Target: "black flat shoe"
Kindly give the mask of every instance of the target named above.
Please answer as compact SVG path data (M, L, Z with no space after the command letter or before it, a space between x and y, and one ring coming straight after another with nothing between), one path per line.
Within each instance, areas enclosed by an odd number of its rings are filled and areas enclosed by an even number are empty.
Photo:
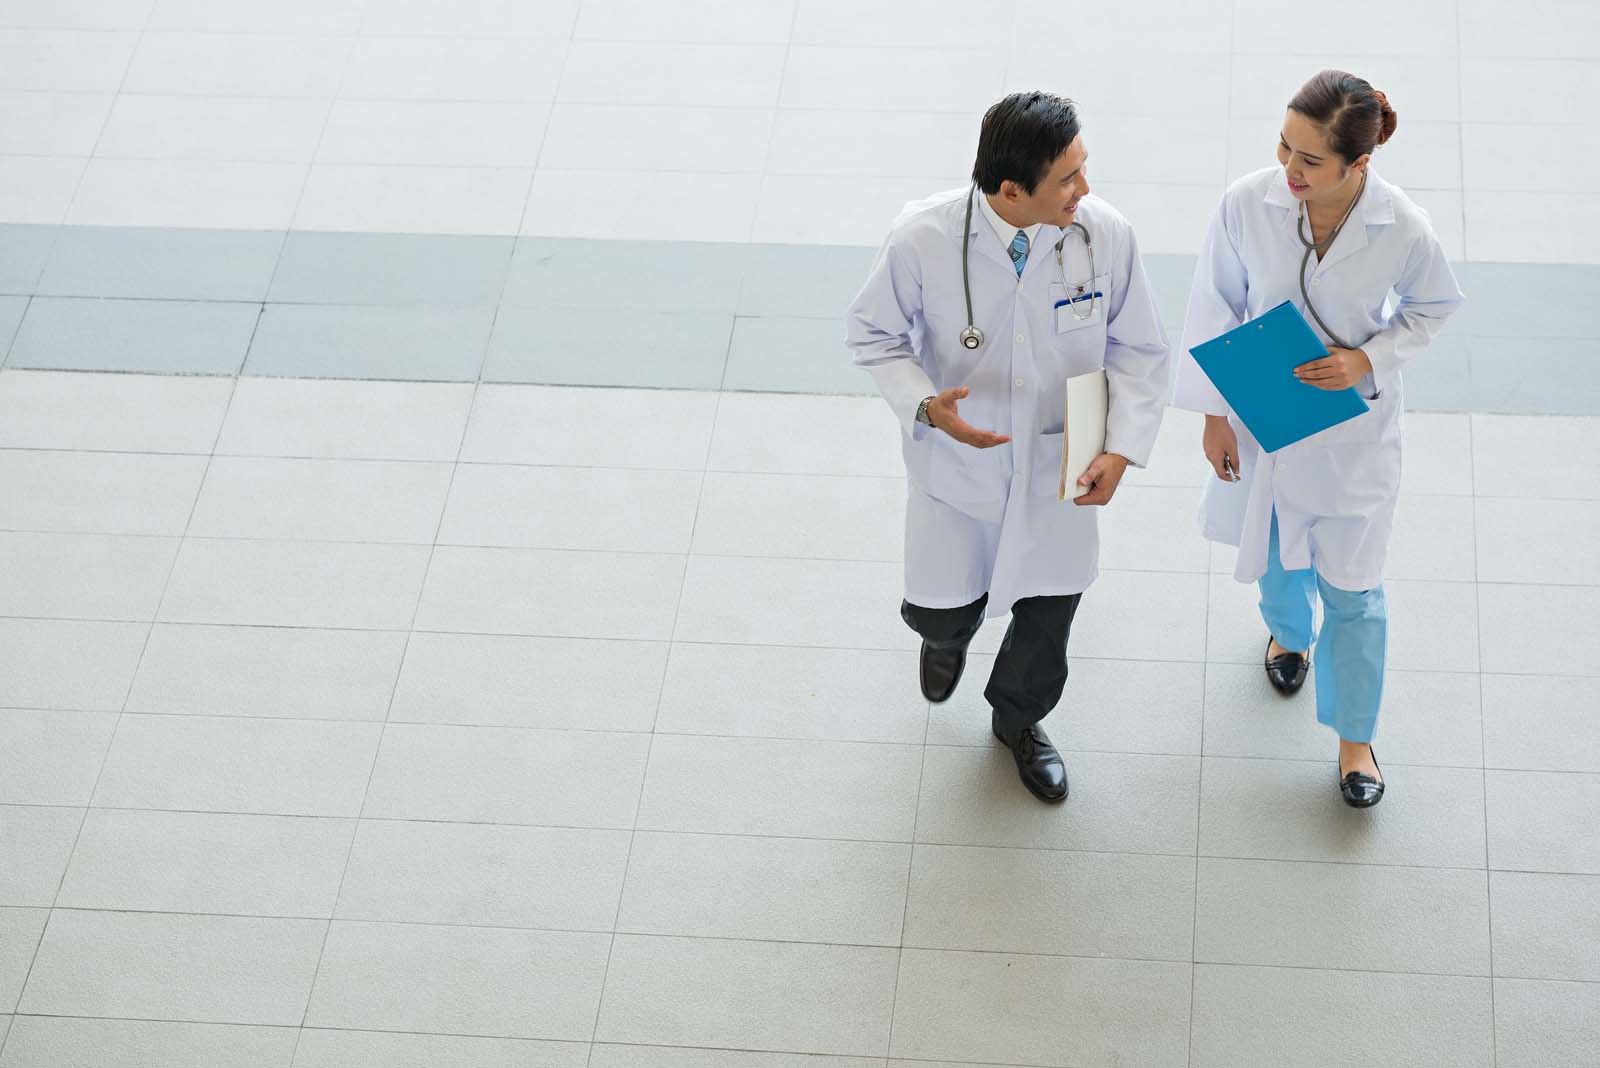
M966 663L967 651L965 647L958 650L938 650L931 647L924 641L921 648L919 671L921 689L927 700L939 704L951 696L960 680Z
M1358 771L1352 771L1339 778L1339 786L1342 798L1347 805L1356 808L1369 808L1378 804L1383 796L1385 787L1383 780ZM1373 752L1373 763L1377 766L1376 756ZM1381 767L1377 768L1381 775Z
M1068 796L1068 782L1062 759L1041 728L1036 725L1023 728L1014 738L1009 738L1002 732L992 716L992 730L996 737L1012 751L1021 781L1028 790L1040 799L1049 802L1059 802Z
M1301 689L1306 679L1309 665L1306 657L1303 653L1287 652L1275 657L1269 656L1273 639L1269 637L1267 648L1268 655L1264 663L1265 672L1270 683L1278 692L1286 696L1292 696Z

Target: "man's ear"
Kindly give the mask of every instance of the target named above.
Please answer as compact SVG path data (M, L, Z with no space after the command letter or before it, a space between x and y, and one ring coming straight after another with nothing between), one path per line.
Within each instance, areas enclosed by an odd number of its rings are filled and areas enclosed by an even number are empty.
M1002 181L999 191L999 196L1004 199L1010 201L1015 201L1022 197L1024 193L1020 184L1010 179L1007 179Z

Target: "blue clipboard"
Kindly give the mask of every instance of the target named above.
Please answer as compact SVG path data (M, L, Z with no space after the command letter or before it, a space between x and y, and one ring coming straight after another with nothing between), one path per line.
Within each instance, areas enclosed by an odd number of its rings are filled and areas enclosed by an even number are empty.
M1189 351L1265 452L1272 452L1365 413L1370 407L1354 388L1330 392L1301 382L1292 375L1293 368L1327 355L1327 349L1292 303L1285 301L1262 315Z

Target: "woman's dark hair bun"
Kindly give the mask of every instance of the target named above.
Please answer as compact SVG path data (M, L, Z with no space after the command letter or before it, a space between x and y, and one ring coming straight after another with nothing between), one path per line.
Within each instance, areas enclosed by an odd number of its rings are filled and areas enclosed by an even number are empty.
M1397 114L1389 103L1386 95L1383 91L1374 89L1374 94L1378 101L1380 109L1380 130L1376 141L1377 145L1383 145L1391 138L1397 127L1398 119Z
M1369 82L1346 71L1331 69L1317 73L1303 85L1287 106L1327 129L1330 147L1348 162L1370 153L1374 148L1387 142L1397 128L1397 115L1382 92L1373 88Z

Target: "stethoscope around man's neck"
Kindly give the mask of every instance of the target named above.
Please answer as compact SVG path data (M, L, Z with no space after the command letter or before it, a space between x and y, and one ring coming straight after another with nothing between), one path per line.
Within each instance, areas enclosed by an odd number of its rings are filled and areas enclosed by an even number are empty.
M975 324L970 284L969 259L974 201L977 187L975 182L968 192L962 242L962 273L967 322L967 326L959 335L960 345L969 350L976 350L984 344L985 336ZM1096 313L1099 296L1093 289L1096 272L1091 238L1088 229L1080 222L1075 221L1067 226L1054 246L1055 256L1062 275L1063 287L1067 285L1062 251L1067 235L1076 230L1081 236L1089 257L1090 276L1089 281L1088 311L1082 315L1078 313L1075 301L1068 304L1074 319L1081 321L1092 319Z

